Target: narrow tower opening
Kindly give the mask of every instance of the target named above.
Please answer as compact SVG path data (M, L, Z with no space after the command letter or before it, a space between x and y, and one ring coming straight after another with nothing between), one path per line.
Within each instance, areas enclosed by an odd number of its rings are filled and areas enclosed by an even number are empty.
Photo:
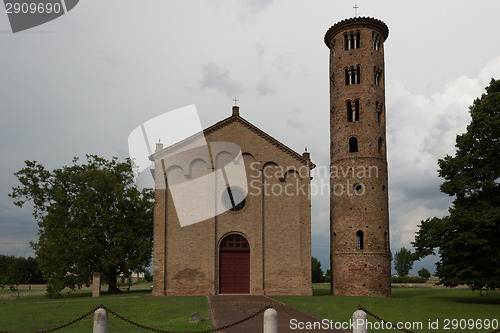
M363 241L364 243L364 235L362 231L357 231L356 236L356 249L358 250L362 250L364 246Z
M352 105L351 101L347 101L347 121L349 122L353 122L353 112Z
M358 139L355 137L351 137L349 140L349 152L358 152Z

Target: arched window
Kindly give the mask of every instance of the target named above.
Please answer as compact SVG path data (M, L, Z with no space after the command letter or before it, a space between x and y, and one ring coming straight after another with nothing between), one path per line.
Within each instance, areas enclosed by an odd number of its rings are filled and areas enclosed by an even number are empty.
M357 48L360 48L360 31L355 31L357 32L351 32L344 34L344 48L345 50L349 50Z
M383 154L383 140L380 136L378 139L378 152L379 154Z
M359 84L360 82L360 66L358 65L355 67L345 68L345 83L346 85Z
M381 36L377 33L373 32L372 35L372 39L373 43L372 45L374 50L379 50L380 46Z
M349 140L349 152L358 152L358 139L355 137L351 137Z
M357 231L356 236L356 249L358 250L362 250L364 246L363 241L364 243L364 236L362 231Z

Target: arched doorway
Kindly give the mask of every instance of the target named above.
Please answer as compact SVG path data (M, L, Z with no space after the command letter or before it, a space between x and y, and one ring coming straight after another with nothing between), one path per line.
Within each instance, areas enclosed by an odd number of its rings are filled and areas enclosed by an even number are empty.
M219 261L219 294L249 294L250 290L250 249L249 244L245 237L238 234L230 234L223 239L220 244Z

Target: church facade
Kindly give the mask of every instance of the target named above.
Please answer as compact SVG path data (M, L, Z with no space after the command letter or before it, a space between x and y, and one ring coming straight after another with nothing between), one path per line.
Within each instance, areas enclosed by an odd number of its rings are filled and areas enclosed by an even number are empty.
M311 295L311 199L309 193L311 169L315 166L310 160L309 153L298 154L239 116L239 108L235 106L231 116L204 130L203 134L209 147L215 142L229 142L237 145L241 148L240 161L233 151L219 151L211 158L205 159L186 155L181 165L164 165L161 155L177 151L182 146L196 145L196 137L186 139L183 144L164 147L157 143L156 152L150 157L155 163L155 201L153 267L153 296L237 294L268 295ZM215 206L228 208L224 212L194 224L182 226L172 195L172 178L187 182L201 177L232 163L243 163L247 179L246 190L229 185L214 191ZM196 204L190 209L197 210Z

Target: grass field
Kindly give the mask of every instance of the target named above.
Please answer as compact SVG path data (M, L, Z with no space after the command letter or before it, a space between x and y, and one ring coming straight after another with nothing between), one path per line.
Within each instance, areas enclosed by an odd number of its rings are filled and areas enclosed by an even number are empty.
M480 296L478 291L473 293L469 290L463 289L408 288L392 288L392 298L350 297L329 295L329 284L314 284L314 296L306 297L281 296L272 298L317 317L346 323L360 304L363 307L384 319L394 323L403 322L409 325L414 322L422 324L422 328L413 326L413 330L419 332L488 332L494 329L478 329L476 325L480 321L475 321L472 329L453 329L452 321L448 324L449 329L445 329L446 319L472 319L476 320L495 319L500 322L500 291L489 292L488 296ZM428 329L429 321L434 322L438 321L438 329ZM386 332L386 330L372 330L372 332Z
M136 322L149 326L166 330L179 331L198 331L212 328L209 316L209 311L206 297L201 296L185 297L150 297L149 283L144 289L138 289L116 295L104 295L98 298L91 298L91 290L81 290L70 294L66 292L63 298L57 299L49 299L42 294L38 295L25 295L21 292L21 297L17 299L6 295L0 299L0 330L19 332L27 332L53 328L68 322L87 312L101 303L119 314ZM147 332L146 330L137 328L111 315L109 315L109 332ZM83 320L56 332L92 332L92 315ZM199 312L203 322L198 324L189 324L188 320L193 312Z
M151 327L175 331L197 331L211 328L208 305L206 297L150 297L150 282L135 285L131 291L115 295L104 295L99 298L92 298L90 289L86 289L63 295L62 299L49 299L45 297L43 286L33 286L31 291L22 290L19 300L8 290L0 290L0 330L19 332L27 332L53 328L70 321L102 303L114 311L132 320ZM392 298L346 297L329 295L329 284L315 284L313 288L315 296L305 297L282 296L273 298L293 307L314 315L319 318L325 318L341 322L348 321L359 304L386 320L394 322L413 322L422 323L422 328L412 328L418 332L488 332L493 329L453 330L450 321L449 330L444 329L445 319L500 319L500 291L490 292L488 296L480 297L478 292L473 293L469 290L424 288L392 288ZM146 332L110 315L109 326L110 332ZM57 332L90 332L92 325L92 315L83 320ZM202 322L198 324L189 324L188 319L194 311L201 313ZM439 329L428 329L429 320L434 322L438 319ZM386 330L372 330L369 332L391 332Z

